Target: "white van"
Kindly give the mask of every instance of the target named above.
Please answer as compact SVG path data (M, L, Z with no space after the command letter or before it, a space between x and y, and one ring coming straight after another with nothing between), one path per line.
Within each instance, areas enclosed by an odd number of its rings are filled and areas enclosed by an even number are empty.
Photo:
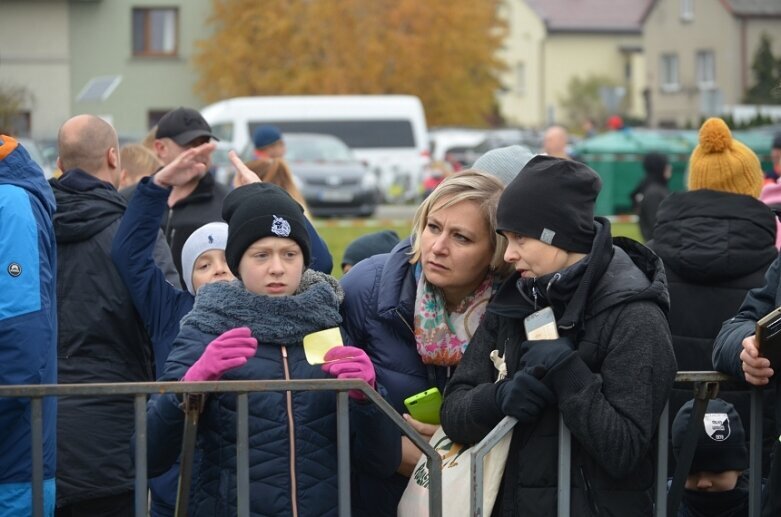
M417 200L422 192L421 182L424 168L429 162L429 148L426 122L423 107L418 97L405 95L355 95L315 96L272 96L231 98L205 107L200 111L218 138L231 143L240 154L252 146L252 135L256 127L265 124L276 125L283 133L322 133L334 135L342 140L351 148L358 159L368 164L371 171L376 174L387 201L404 201Z

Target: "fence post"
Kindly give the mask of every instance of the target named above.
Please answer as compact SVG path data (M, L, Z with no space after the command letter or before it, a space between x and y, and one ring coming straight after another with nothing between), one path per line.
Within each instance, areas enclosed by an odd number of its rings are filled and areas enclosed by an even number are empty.
M558 517L570 517L571 466L571 433L564 422L562 414L559 411L559 440L558 463L557 514Z
M343 391L337 393L337 442L338 464L338 488L339 498L338 502L339 514L340 517L351 517L351 509L350 475L351 471L350 456L349 402L348 393Z
M248 456L249 452L248 443L248 393L237 393L237 445L236 449L237 459L237 515L240 517L249 517L250 513L249 504L249 460Z
M147 461L147 427L146 398L145 394L134 395L135 421L136 438L135 449L135 513L136 517L146 517L148 513Z
M487 455L504 437L507 433L511 432L517 423L517 419L506 415L481 441L470 449L471 461L471 484L470 515L474 517L482 517L484 510L483 506L484 494L484 460Z
M749 512L749 517L759 517L761 508L762 455L763 417L763 389L756 387L752 387L751 392L751 411L750 415L751 429L750 443ZM781 403L781 401L776 401L776 403Z
M44 513L44 500L43 479L44 475L43 456L43 415L42 406L43 400L39 397L35 397L30 400L31 421L32 477L32 513L34 517L43 517Z
M667 477L668 463L669 415L669 402L666 402L660 416L657 431L657 464L655 517L667 517Z

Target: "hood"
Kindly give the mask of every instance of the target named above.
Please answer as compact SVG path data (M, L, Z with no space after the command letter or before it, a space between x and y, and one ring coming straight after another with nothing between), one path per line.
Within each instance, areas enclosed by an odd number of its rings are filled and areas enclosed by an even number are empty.
M776 258L778 252L775 247L776 229L776 219L769 207L751 196L707 190L672 193L659 207L653 241L649 244L662 259L665 265L687 280L698 283L711 283L738 278L751 274L765 267Z
M505 281L487 310L504 317L521 319L548 304L553 307L560 329L570 329L582 326L585 321L614 306L636 301L647 300L657 303L665 313L669 310L669 297L664 269L661 261L650 249L631 239L611 236L609 222L603 218L595 218L596 234L591 252L585 259L562 271L531 280L521 279L517 272ZM532 298L528 293L537 288L541 298L541 304L535 308Z
M51 218L54 214L56 209L55 197L39 165L34 162L26 150L12 138L2 135L0 139L0 182L20 187L38 199Z
M89 239L107 227L121 217L127 205L121 195L115 190L98 187L85 190L77 190L67 186L56 180L52 179L49 183L56 199L57 209L53 220L57 243L64 243L81 242Z

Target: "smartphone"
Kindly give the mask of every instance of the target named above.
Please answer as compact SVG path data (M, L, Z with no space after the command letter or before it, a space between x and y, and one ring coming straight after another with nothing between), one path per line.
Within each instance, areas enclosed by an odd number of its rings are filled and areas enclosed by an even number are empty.
M544 340L557 339L559 336L557 329L556 320L553 311L549 306L532 314L524 319L524 324L527 340Z
M411 396L405 399L404 403L407 408L409 413L414 419L427 424L440 425L440 410L442 402L442 397L438 388L434 387L417 394Z
M760 356L768 358L771 364L771 368L775 370L781 366L781 307L775 309L757 322L756 333L756 341Z

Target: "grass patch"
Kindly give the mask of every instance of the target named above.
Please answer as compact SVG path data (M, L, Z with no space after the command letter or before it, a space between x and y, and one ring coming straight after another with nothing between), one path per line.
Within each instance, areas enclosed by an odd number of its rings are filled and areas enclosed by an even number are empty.
M313 223L321 237L325 240L332 255L334 267L332 273L337 278L342 277L341 262L346 247L355 239L363 235L383 230L393 230L404 240L410 233L412 221L386 220L367 220L357 219L353 220L347 219L342 220L336 219L315 219ZM626 236L643 243L638 225L634 223L612 223L611 228L614 236Z

